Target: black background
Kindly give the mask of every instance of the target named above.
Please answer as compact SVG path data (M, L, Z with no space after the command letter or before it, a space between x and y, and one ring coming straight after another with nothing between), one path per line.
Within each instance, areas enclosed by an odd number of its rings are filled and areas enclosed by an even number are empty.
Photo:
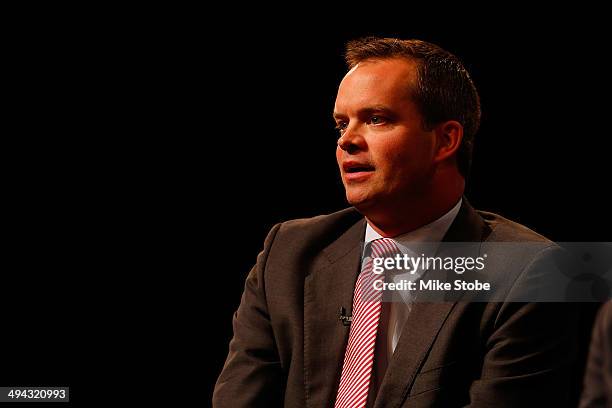
M341 53L347 40L367 35L422 39L436 43L462 58L481 94L483 114L466 195L474 207L499 213L557 241L609 241L610 218L606 195L609 183L608 122L610 79L605 61L607 26L596 20L596 11L532 14L532 10L479 10L489 15L465 17L453 13L365 9L351 15L338 11L298 8L294 10L238 9L221 14L212 10L120 9L66 9L29 9L15 15L6 37L9 96L5 159L6 234L2 344L6 351L0 382L5 385L71 385L74 398L100 399L99 385L146 383L144 387L179 380L195 384L207 400L226 355L231 332L231 317L238 305L244 281L271 226L280 221L332 212L346 207L334 155L337 136L331 116L337 86L346 71Z

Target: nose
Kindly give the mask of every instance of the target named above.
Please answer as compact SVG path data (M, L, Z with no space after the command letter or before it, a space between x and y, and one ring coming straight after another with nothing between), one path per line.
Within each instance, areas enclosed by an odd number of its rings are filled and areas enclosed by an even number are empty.
M347 127L343 134L338 140L337 144L340 149L350 154L353 154L361 150L365 150L365 141L361 135L354 129Z

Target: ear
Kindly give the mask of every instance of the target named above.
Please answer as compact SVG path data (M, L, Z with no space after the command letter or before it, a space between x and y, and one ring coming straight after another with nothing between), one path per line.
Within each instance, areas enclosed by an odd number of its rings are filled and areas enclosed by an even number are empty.
M463 127L458 121L450 120L452 121L447 121L440 124L435 127L436 139L436 150L434 158L435 163L441 162L455 155L461 144L463 136Z

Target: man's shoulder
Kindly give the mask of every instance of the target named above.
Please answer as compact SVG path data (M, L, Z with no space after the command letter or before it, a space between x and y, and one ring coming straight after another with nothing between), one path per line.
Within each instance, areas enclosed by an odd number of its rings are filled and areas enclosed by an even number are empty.
M277 224L273 237L270 241L269 263L276 265L290 265L297 260L301 261L317 258L319 254L325 253L327 257L345 253L358 244L365 231L365 224L363 216L353 207L329 214L316 216L308 218L293 219Z
M486 211L476 210L476 212L483 220L485 224L491 231L486 239L487 241L514 242L536 242L544 244L552 244L551 240L526 226L495 213Z
M295 235L305 237L315 235L328 234L335 231L340 232L347 230L363 217L354 207L344 209L328 214L324 214L306 218L291 219L280 223L279 229L279 233L284 236L291 235Z

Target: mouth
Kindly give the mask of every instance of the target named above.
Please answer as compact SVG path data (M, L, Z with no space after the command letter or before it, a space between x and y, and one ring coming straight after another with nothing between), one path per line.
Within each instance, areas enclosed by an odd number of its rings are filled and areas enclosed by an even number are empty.
M342 166L344 172L344 176L346 180L355 181L363 179L369 177L375 170L374 166L367 163L353 162L345 162Z
M357 167L352 167L344 171L347 173L352 173L369 172L374 171L374 168L370 166L355 166Z
M342 166L345 173L350 173L367 172L374 171L374 167L371 165L367 163L357 162L353 161L344 162Z

